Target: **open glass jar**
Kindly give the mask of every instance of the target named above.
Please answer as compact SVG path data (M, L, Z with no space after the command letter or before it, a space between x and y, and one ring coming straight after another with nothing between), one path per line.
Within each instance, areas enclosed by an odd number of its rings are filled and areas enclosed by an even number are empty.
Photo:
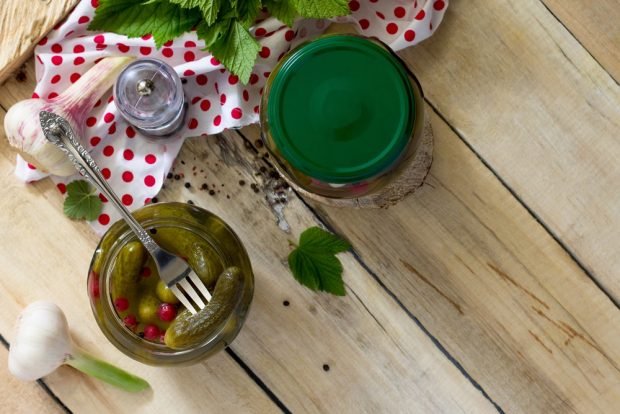
M248 255L240 240L229 226L214 214L195 206L181 203L164 203L146 206L134 212L134 216L161 246L186 258L192 268L205 283L214 296L208 306L216 302L217 289L230 295L218 298L220 309L216 311L217 318L205 319L204 325L199 327L199 337L192 345L182 349L172 349L164 343L165 330L171 327L175 322L172 316L180 317L184 311L160 280L150 258L144 251L135 256L136 248L141 246L124 221L116 222L106 233L98 245L90 265L88 280L88 291L92 309L97 323L107 338L120 350L129 356L141 362L152 365L181 365L195 363L230 344L239 332L245 320L253 295L254 279ZM221 288L223 277L232 268L235 273L234 284ZM191 334L198 334L195 329Z
M261 122L262 138L279 171L295 187L308 193L334 199L360 198L379 193L407 171L421 144L425 122L422 90L417 80L401 59L380 41L351 34L332 34L300 45L283 57L268 79L261 103ZM402 180L404 185L409 185L408 180Z

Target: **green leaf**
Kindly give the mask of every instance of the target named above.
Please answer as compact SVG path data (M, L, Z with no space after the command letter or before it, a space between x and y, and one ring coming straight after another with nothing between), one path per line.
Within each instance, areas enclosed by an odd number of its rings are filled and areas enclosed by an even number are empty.
M263 6L267 7L272 15L291 27L296 17L323 18L333 17L349 13L347 0L114 0L100 0L93 20L89 26L89 30L99 30L112 32L132 37L139 37L151 33L158 47L197 26L197 36L204 40L207 48L230 72L238 76L243 83L247 83L256 60L260 46L248 31Z
M348 5L348 0L281 0L284 1L290 1L294 6L300 15L307 18L329 18L346 15L350 13Z
M198 38L204 40L205 44L205 48L209 49L213 44L226 34L229 25L229 21L222 22L214 24L209 26L203 20L197 27L196 31Z
M351 247L349 243L341 238L318 227L311 227L303 232L300 237L300 246L304 246L305 249L315 251L336 254L349 250Z
M216 22L221 5L221 0L169 0L170 2L178 5L182 7L187 9L198 8L201 12L205 22L210 26Z
M346 292L342 278L343 266L335 255L350 249L349 243L337 236L317 227L313 227L306 230L301 234L299 245L289 254L288 263L294 277L298 282L314 291L323 291L340 296L344 296Z
M158 48L164 43L188 31L202 19L201 12L197 9L186 9L163 0L153 0L147 3L137 0L100 0L99 5L95 11L95 17L87 29L92 30L98 30L109 31L131 37L139 37L151 33Z
M84 219L90 221L96 220L102 210L102 203L95 190L89 183L83 180L76 180L67 185L67 196L64 202L63 210L65 215L72 219Z
M262 6L262 0L242 0L236 5L237 16L241 23L246 27L250 27L255 21Z
M234 20L230 20L226 33L211 45L209 49L214 56L229 70L238 76L243 83L247 83L249 79L260 49L260 45L242 24Z
M289 0L265 0L265 5L271 15L275 17L282 22L291 28L295 19L299 14L292 2Z

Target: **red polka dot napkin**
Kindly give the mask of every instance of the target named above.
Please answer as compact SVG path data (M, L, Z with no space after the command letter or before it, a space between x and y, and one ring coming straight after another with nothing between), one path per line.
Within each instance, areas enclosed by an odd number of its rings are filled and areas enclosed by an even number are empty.
M39 44L35 51L37 83L33 97L53 99L103 57L121 55L158 58L168 62L186 82L184 86L189 105L185 126L174 137L158 143L146 139L118 114L110 91L98 102L88 115L83 143L100 166L103 174L128 208L135 209L147 203L157 194L181 147L184 138L217 133L226 128L239 127L258 122L260 96L266 80L279 58L292 47L323 32L331 22L327 20L299 20L291 29L273 18L268 18L257 23L252 32L262 45L258 60L248 85L241 84L237 78L225 70L216 59L203 50L204 43L192 32L165 44L161 49L157 50L150 36L130 39L119 34L87 32L88 23L92 20L98 0L83 0L63 23L53 29ZM360 34L379 38L396 50L415 44L429 37L439 26L449 0L351 0L349 4L352 14L334 21L355 23ZM103 213L91 224L100 235L120 217L102 196L104 203ZM25 181L34 181L46 176L18 157L16 174ZM60 192L65 192L67 183L78 177L54 178Z

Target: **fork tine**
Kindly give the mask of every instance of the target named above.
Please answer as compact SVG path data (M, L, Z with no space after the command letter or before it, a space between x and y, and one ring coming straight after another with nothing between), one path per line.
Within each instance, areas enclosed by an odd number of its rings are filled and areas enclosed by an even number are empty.
M188 277L190 277L189 278L193 284L200 292L207 301L211 301L211 295L207 288L199 277L192 271L191 271Z
M169 288L172 292L179 300L185 307L187 309L193 314L197 314L197 311L190 301L187 298L178 288L176 285Z
M192 299L195 302L199 309L203 309L206 305L204 303L202 299L191 284L190 285L189 281L185 278L178 283L183 289Z

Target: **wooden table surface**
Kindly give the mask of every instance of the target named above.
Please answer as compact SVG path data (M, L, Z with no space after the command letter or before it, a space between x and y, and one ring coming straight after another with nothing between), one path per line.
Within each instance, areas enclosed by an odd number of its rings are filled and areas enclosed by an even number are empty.
M620 406L620 129L620 3L616 0L589 2L574 0L452 0L441 28L432 39L402 53L422 83L436 138L435 160L425 186L419 192L387 211L340 210L306 203L292 192L283 214L291 232L282 232L261 188L269 184L260 174L261 167L271 168L261 157L257 127L187 141L175 169L191 176L192 166L199 166L221 190L214 197L197 189L201 181L186 189L181 181L168 181L160 200L191 200L221 216L243 237L257 277L253 307L243 330L229 350L191 368L159 369L135 363L115 349L100 332L89 309L85 286L86 270L97 239L86 224L71 222L62 215L62 198L50 179L24 186L13 175L15 152L0 138L0 222L2 246L0 253L0 335L10 344L13 320L25 304L43 298L54 300L65 310L78 343L95 354L149 379L154 390L140 395L127 394L65 368L32 385L11 379L4 363L0 364L0 397L3 412L76 412L93 413L210 412L453 413L617 413ZM342 298L310 292L293 280L284 262L291 241L312 225L324 225L351 241L354 251L341 256L348 295ZM0 90L0 122L10 105L31 95L35 75L30 61L23 76L10 78ZM260 193L239 184L240 180L259 185Z

